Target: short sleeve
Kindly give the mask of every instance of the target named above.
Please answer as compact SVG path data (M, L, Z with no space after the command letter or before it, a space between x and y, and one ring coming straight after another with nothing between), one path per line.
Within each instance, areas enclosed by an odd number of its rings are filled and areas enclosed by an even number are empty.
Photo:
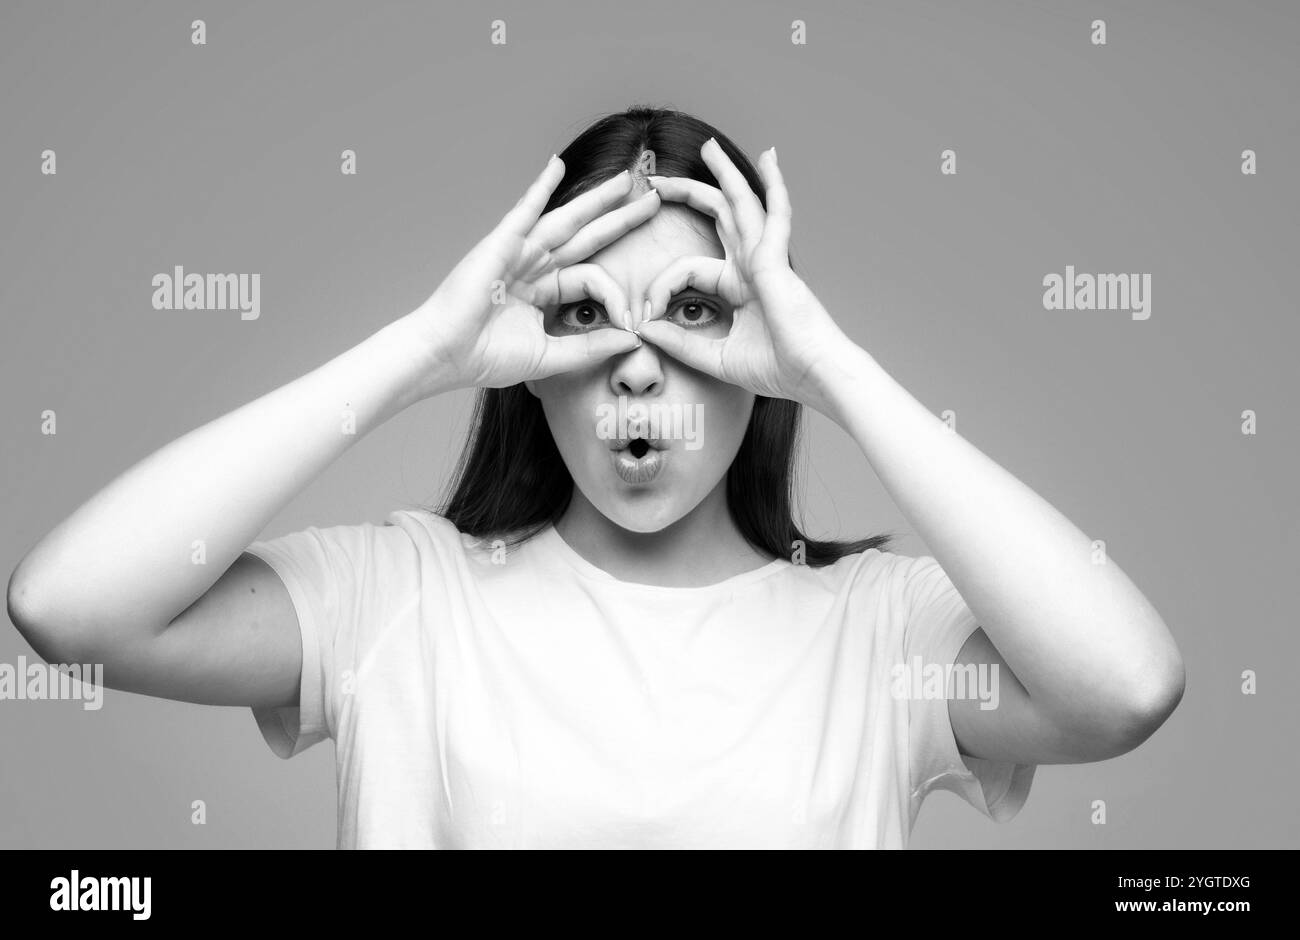
M401 571L397 555L404 541L409 550L409 538L398 527L366 524L311 528L251 544L246 551L267 563L282 580L296 610L302 645L302 668L297 706L253 708L253 715L268 746L279 757L288 759L326 738L337 738L341 685L364 649L368 624L382 623L386 601L401 587L391 582Z
M907 675L913 677L908 698L909 754L913 823L926 794L939 788L953 792L997 823L1008 821L1019 812L1027 798L1037 765L974 758L960 754L948 711L948 699L959 694L992 701L994 673L968 666L959 673L955 666L962 646L980 625L946 573L933 557L905 558L901 563L903 601L908 613L904 639L904 662ZM940 682L944 691L936 693Z

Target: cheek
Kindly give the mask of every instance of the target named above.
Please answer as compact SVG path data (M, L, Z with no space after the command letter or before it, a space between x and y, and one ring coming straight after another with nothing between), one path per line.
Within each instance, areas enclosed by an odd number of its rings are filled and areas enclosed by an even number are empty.
M722 383L712 383L699 389L697 399L701 404L701 425L699 437L702 448L710 463L717 463L724 469L730 465L743 440L752 412L755 399L754 395L740 388Z
M594 431L595 412L598 395L598 382L573 373L567 373L534 382L532 390L541 403L546 420L559 449L564 453L588 440Z

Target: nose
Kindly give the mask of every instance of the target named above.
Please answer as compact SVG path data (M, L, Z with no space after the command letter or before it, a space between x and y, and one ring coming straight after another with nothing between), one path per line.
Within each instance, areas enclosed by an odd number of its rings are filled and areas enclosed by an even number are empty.
M616 357L610 373L610 385L614 395L631 397L658 394L662 391L664 376L659 352L651 344L643 341L639 348Z

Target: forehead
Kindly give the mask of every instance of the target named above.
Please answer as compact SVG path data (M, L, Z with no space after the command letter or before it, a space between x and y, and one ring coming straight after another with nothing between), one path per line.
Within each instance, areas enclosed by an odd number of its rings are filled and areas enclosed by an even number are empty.
M710 217L682 204L663 202L654 216L589 257L586 261L600 265L619 284L635 293L641 293L657 275L676 259L688 256L724 258L725 253L716 233L715 221Z

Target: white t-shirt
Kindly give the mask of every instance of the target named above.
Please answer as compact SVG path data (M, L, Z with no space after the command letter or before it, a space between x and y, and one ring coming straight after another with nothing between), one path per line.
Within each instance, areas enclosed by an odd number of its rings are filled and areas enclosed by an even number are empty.
M781 559L707 587L669 588L622 582L579 556L551 526L510 552L459 533L448 520L430 512L398 510L385 523L311 528L248 547L280 574L297 611L304 649L299 706L252 710L264 738L285 759L328 737L336 742L339 848L903 848L926 793L948 788L995 821L1010 820L1026 801L1036 767L959 756L945 698L899 695L897 664L951 664L978 623L935 559L868 550L819 569Z

